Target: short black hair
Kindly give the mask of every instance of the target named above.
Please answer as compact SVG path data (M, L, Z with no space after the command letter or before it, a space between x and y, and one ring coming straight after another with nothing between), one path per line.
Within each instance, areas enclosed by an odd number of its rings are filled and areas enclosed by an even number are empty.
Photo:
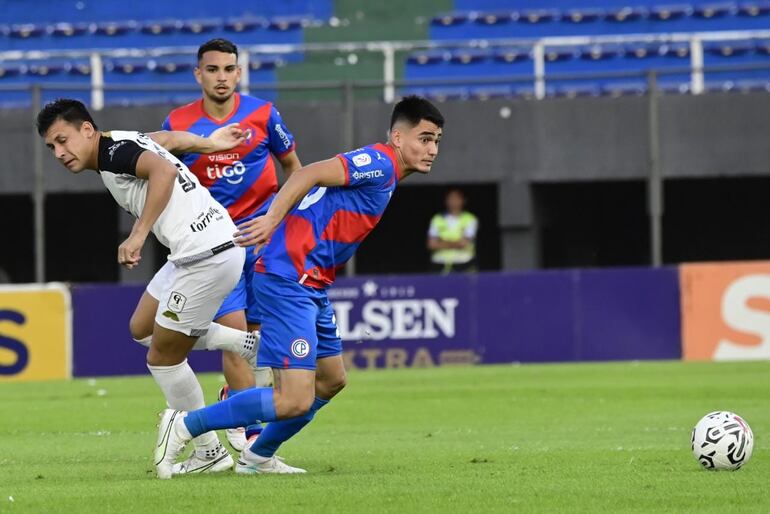
M40 136L44 136L53 123L59 119L66 121L79 127L82 123L87 121L93 125L94 129L99 130L91 115L83 103L74 99L64 98L60 98L46 104L40 111L37 116L36 122L37 130Z
M391 130L395 124L400 121L407 121L414 127L423 120L427 120L435 124L441 128L444 124L444 118L440 111L429 101L425 98L414 95L410 95L405 97L395 105L392 113L390 126Z
M217 38L207 41L198 48L197 58L199 62L204 54L209 51L216 51L235 54L237 59L238 54L238 50L236 45L230 41L222 38Z

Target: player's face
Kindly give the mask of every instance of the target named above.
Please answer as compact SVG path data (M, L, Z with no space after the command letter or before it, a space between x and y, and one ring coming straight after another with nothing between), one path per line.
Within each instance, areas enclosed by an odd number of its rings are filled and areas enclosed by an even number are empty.
M405 164L407 169L414 170L421 173L429 173L433 163L438 154L439 146L442 135L442 129L432 122L427 120L422 120L415 127L403 127L398 130L399 134L394 138L394 142L400 149Z
M90 161L94 146L92 142L96 132L92 125L88 122L83 122L79 127L62 119L57 119L50 127L44 136L45 144L53 153L56 159L69 170L74 173L78 173L84 170Z
M233 94L240 79L241 71L237 63L237 59L235 54L216 51L208 51L203 54L195 71L196 80L202 87L204 95L215 102L223 103L229 99Z

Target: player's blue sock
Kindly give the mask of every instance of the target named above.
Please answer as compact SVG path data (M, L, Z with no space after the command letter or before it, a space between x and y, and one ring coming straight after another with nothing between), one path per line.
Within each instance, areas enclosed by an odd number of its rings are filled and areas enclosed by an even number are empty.
M272 421L276 419L273 388L254 388L243 391L239 394L204 408L189 412L184 420L187 428L193 437L212 430L245 426L257 420Z
M258 420L257 422L249 425L245 427L245 435L246 439L247 439L255 435L259 435L263 430L263 426ZM250 389L242 389L238 390L230 388L228 391L228 397L231 397L240 393L246 391Z
M317 411L330 401L316 397L309 411L304 415L284 420L271 422L264 429L250 449L254 453L263 457L272 457L276 452L279 446L284 442L293 436L312 420Z

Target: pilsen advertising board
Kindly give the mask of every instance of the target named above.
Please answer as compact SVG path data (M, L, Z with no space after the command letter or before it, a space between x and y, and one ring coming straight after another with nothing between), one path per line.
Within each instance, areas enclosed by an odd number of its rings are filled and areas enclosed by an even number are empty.
M646 359L672 359L680 357L679 284L676 268L664 269L578 270L545 272L463 274L447 276L422 275L341 279L329 290L344 348L343 358L349 369L424 367L486 363L539 362ZM127 323L143 288L135 286L74 286L72 293L74 308L74 376L145 374L145 349L131 339ZM221 371L219 352L193 352L189 361L196 371Z

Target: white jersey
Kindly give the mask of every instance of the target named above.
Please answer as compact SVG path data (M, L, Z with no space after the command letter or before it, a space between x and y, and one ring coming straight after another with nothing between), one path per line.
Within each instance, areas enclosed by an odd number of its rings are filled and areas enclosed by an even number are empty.
M152 231L161 243L172 251L167 259L179 265L195 262L234 246L233 235L236 229L226 209L212 197L183 163L145 134L132 131L110 131L102 134L99 142L98 171L104 183L119 205L137 218L141 216L146 200L148 180L136 177L136 164L143 151L151 151L173 164L177 170L177 178L167 205L152 227Z

